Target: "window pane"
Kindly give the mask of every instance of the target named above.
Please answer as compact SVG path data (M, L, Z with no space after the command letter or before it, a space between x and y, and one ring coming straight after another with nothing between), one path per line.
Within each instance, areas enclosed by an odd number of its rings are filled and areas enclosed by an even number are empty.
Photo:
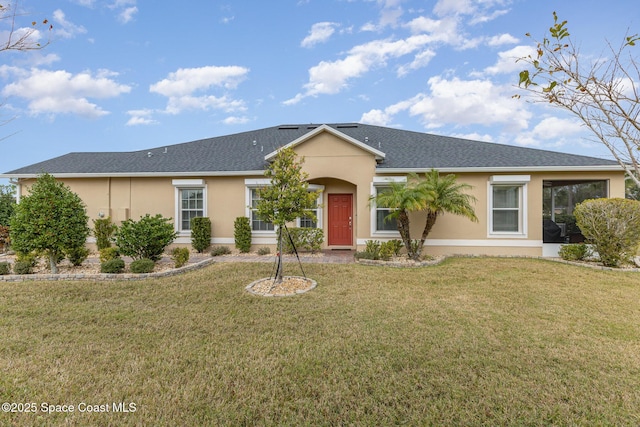
M493 215L493 232L519 232L519 210L494 210Z
M519 186L493 186L493 207L496 208L515 208L515 209L519 208Z
M398 230L397 226L397 222L396 218L391 218L384 220L389 215L390 211L389 209L377 209L376 216L376 231L396 231Z

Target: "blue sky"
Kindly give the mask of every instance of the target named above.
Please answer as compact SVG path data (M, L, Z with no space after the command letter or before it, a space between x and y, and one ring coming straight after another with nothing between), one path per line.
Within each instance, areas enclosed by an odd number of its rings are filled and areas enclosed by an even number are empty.
M588 140L589 134L571 117L548 106L512 99L521 67L514 59L530 52L534 45L525 32L541 39L552 22L552 12L569 21L569 29L586 59L605 55L607 40L617 47L626 34L640 32L640 10L634 0L444 0L434 1L384 0L172 1L154 0L20 0L16 30L47 18L54 28L38 25L30 40L51 43L42 50L26 52L0 52L1 118L8 121L0 129L0 173L74 151L125 151L150 148L288 123L360 122L411 130L609 158L606 149ZM6 40L10 20L0 20L0 40Z

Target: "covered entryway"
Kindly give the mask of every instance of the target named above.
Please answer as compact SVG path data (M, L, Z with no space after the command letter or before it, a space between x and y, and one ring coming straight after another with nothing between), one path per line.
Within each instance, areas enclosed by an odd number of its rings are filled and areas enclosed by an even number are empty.
M353 243L353 194L328 194L328 246L352 247Z

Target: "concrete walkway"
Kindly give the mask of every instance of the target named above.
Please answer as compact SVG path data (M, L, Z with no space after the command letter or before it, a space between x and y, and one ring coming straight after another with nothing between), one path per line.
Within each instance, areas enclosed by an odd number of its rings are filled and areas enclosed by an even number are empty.
M315 254L305 253L300 253L300 262L305 263L342 264L355 263L354 251L346 250L326 250ZM213 257L214 262L257 262L274 263L276 260L276 254L263 255L249 254L239 254L235 255L228 255ZM296 255L284 255L285 262L297 262ZM205 255L203 259L211 256ZM195 261L194 257L192 255L192 261Z

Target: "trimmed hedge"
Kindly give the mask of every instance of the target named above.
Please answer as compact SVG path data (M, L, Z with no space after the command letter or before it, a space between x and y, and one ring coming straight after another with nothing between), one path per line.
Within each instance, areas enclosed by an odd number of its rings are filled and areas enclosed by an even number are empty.
M191 219L191 236L193 248L199 253L205 252L210 247L212 234L211 221L208 217L195 217Z

